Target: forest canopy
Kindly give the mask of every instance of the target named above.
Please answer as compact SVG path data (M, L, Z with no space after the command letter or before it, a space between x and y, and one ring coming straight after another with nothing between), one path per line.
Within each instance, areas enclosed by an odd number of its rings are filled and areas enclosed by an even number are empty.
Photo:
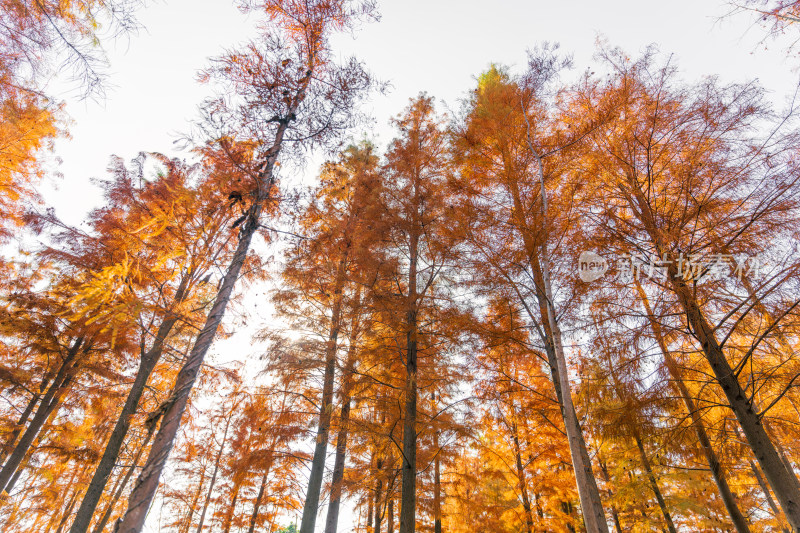
M454 106L421 89L394 112L388 142L368 133L371 99L393 88L361 59L341 52L340 39L380 23L380 4L372 0L238 0L235 7L258 21L255 35L199 65L197 81L210 89L178 154L145 146L133 160L109 154L108 174L95 181L103 200L74 225L41 192L71 125L66 105L47 82L55 75L67 80L83 98L105 98L110 66L105 50L122 37L135 44L147 3L131 0L0 0L0 521L3 531L44 533L235 532L479 533L705 531L747 533L800 531L800 106L796 91L782 99L748 72L734 83L713 75L692 79L681 70L681 59L652 45L634 54L599 38L590 68L556 43L531 41L524 64L489 63L473 77ZM792 65L800 2L730 2L727 17L750 17L768 45ZM212 356L218 347L231 352L223 365Z

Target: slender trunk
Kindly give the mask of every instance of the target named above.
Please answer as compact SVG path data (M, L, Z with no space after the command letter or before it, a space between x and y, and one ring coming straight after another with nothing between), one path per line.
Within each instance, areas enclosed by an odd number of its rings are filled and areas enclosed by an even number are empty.
M288 122L282 122L277 132L275 141L264 164L253 203L248 212L239 235L239 241L202 330L198 336L186 362L178 373L172 395L165 408L161 424L146 462L134 488L129 497L127 511L115 530L116 533L140 533L159 483L161 473L172 449L190 393L205 358L222 320L233 290L249 250L252 239L259 226L262 211L274 181L273 170Z
M434 433L434 448L436 455L434 459L434 533L442 533L442 519L441 496L441 484L440 461L440 454L438 432Z
M346 366L342 380L341 400L342 402L334 465L331 482L330 497L330 502L328 507L324 533L336 533L338 528L338 521L342 491L342 486L345 464L351 405L352 379L353 366L355 361L355 324L351 329Z
M369 532L369 530L373 523L373 508L374 510L373 502L373 498L368 497L368 511L366 527L367 532Z
M656 319L651 307L647 296L638 280L635 280L636 288L643 303L654 336L664 358L666 366L691 419L692 424L714 480L716 484L721 498L734 526L738 533L750 533L748 522L740 510L728 483L727 478L714 450L699 411L681 375L679 366L668 347L660 325Z
M14 474L5 487L5 492L10 493L27 467L27 466L38 447L40 442L45 437L44 433L40 430L33 440ZM62 402L64 393L70 388L72 375L68 375L62 383L61 389L52 400L46 410L44 422L41 427L46 427L52 423Z
M522 461L517 427L516 422L512 422L511 427L515 458L515 463L517 471L517 476L525 515L526 529L527 533L532 533L533 529L533 520L532 509L528 493L527 481Z
M214 466L207 493L202 509L196 533L201 533L203 527L204 521L208 506L210 502L219 468L220 463L225 447L229 426L232 417L232 413L227 419L220 447L215 459Z
M37 447L37 440L30 448L28 452L6 487L6 492L9 493L11 492L29 463L31 457L35 451Z
M251 515L248 533L254 533L258 514L262 499L265 491L267 479L267 472L262 477L262 479L258 494L254 503L254 507Z
M566 515L571 517L575 522L575 511L574 507L570 501L562 501L561 506L562 512ZM567 530L571 533L576 533L576 530L572 521L566 523Z
M73 342L58 372L39 405L31 422L0 471L0 488L8 493L13 485L10 481L28 452L33 442L52 413L60 403L62 397L71 382L72 375L76 371L74 363L84 339L80 337Z
M543 517L543 513L540 505L538 492L533 491L533 501L531 507L532 531L536 532L536 526L533 518L533 506L535 508L540 521ZM524 432L524 438L529 450L530 450L533 448L531 442L531 431L529 425L529 421L525 416L520 421ZM534 460L532 455L529 451L528 456L528 464L532 464ZM528 490L527 479L525 480L526 486L526 490ZM515 379L519 378L515 370ZM529 502L530 500L530 491L529 493Z
M68 519L77 500L78 495L78 491L76 489L72 495L70 499L66 509L63 514L55 533L62 533L63 529L66 524Z
M0 463L2 463L13 449L19 436L38 402L41 396L41 392L47 389L47 380L44 380L40 387L40 392L34 393L28 403L2 448L2 454L0 454Z
M263 475L258 493L254 502L254 505L249 524L248 533L254 533L261 504L266 489L267 481L272 462L272 454L273 450L271 449L268 463Z
M225 516L223 527L223 533L230 533L231 528L239 493L240 491L243 480L243 475L241 474L236 477L232 490L232 498Z
M608 528L600 496L583 434L572 399L567 365L562 343L561 333L557 321L551 286L546 242L547 236L545 230L540 246L536 244L525 218L526 211L522 203L519 188L516 182L510 179L510 190L512 194L514 205L513 213L517 220L534 277L536 295L542 322L545 347L556 393L565 427L584 520L588 533L608 533ZM537 157L544 218L547 210L542 160Z
M766 500L776 519L781 520L783 515L773 499L769 489L758 467L753 460L749 460L748 462L760 488L764 494ZM788 529L782 528L782 532L788 533Z
M629 424L629 431L633 438L639 452L640 462L649 482L670 533L676 533L675 527L662 493L659 487L649 459L646 452L636 421ZM629 397L621 386L615 373L613 365L610 365L610 375L613 381L615 391L617 396L624 401Z
M148 425L148 431L144 441L137 451L129 467L122 478L103 514L91 533L102 533L111 517L114 507L124 491L133 473L137 467L138 462L151 439L154 433L156 420Z
M69 517L69 513L50 512L50 518L44 528L37 528L35 524L29 531L41 531L48 532L56 526L56 523L62 524L66 518L64 517ZM65 487L72 487L75 482L75 478L78 477L78 470L74 469ZM12 524L16 522L15 517L13 512L12 515L6 520L6 524ZM57 504L63 503L60 501L56 504L58 507L57 511L62 508ZM72 496L76 497L77 493L73 491ZM59 523L59 516L61 520ZM69 505L67 505L68 509Z
M666 262L669 282L673 291L686 315L688 323L700 345L717 381L722 388L731 409L734 413L755 456L775 494L792 528L800 531L800 489L794 472L785 465L769 437L761 421L761 415L754 409L753 402L739 382L737 375L729 363L715 335L715 331L707 320L691 289L679 273L674 258L667 250L666 243L662 238L649 204L638 184L630 182L636 199L633 211L639 212L642 221L659 255Z
M167 312L158 329L151 349L142 355L137 373L112 433L75 517L70 533L86 533L90 527L91 521L109 478L116 464L118 457L145 388L151 374L161 357L166 339L180 316L172 312ZM175 306L183 301L190 274L186 273L182 278L176 291L175 298Z
M326 518L325 533L336 533L338 526L338 520L342 491L342 485L345 463L351 400L349 394L343 398L340 419L340 426L337 439L335 460L331 483L331 489L330 502Z
M138 461L138 456L141 450L141 446L137 448L136 453L132 460L132 464L125 467L121 468L116 477L110 491L111 495L110 502L116 503L115 496L123 484L127 482L128 474ZM107 503L101 514L101 521L109 507ZM94 533L98 533L96 528L92 530Z
M394 533L394 498L389 496L387 507L387 533Z
M374 533L380 533L380 528L383 516L381 508L382 507L383 479L382 467L383 467L382 459L378 457L376 465L376 476L377 474L374 502L375 511L374 522Z
M417 384L417 350L416 331L414 326L414 331L407 334L407 352L405 393L406 399L403 431L401 500L400 519L400 533L415 533L415 514L416 496L415 492L416 480L416 446ZM416 325L416 311L408 311L408 323Z
M200 498L204 484L206 471L204 465L200 479L188 510L185 526L180 527L182 532L189 533L192 524L193 516Z
M748 463L759 486L765 496L765 500L767 503L776 519L782 522L785 522L785 517L777 505L772 496L768 485L765 481L761 472L756 463L752 459L748 459ZM738 439L742 439L743 438L738 427L734 426L734 431ZM788 529L784 527L781 528L784 533L788 533Z
M537 164L543 215L543 237L540 251L541 259L541 276L543 291L537 289L537 296L546 309L546 320L549 326L562 394L562 410L574 468L576 474L578 491L587 531L607 533L608 529L604 511L583 434L572 399L567 365L562 343L562 336L557 322L555 306L551 284L547 246L547 194L545 186L542 157L537 156Z
M417 410L417 343L417 318L418 306L417 269L419 240L421 232L420 223L420 207L419 174L414 176L414 194L412 208L412 227L409 233L409 266L406 323L407 330L406 349L406 375L402 456L401 504L399 533L415 533L416 519L416 462L417 440L416 426Z
M616 533L622 533L622 530L618 512L615 505L611 503L611 512L614 525ZM600 459L598 461L603 478L606 483L606 485L610 487L610 478L606 464ZM609 487L608 492L608 496L611 497L612 495L611 489ZM540 514L541 517L541 511Z
M37 513L36 517L30 528L31 531L45 531L45 528L43 528L41 523L44 519L45 515L44 513ZM8 516L7 523L17 523L16 514L16 509Z
M644 445L638 433L634 432L634 437L639 453L642 466L647 476L653 492L660 508L668 529L672 533L677 533L676 529L662 493L659 487L648 457L644 448Z
M65 514L59 514L57 511L61 509L60 505L56 511L50 513L51 518L47 523L45 528L40 531L49 532L59 521L60 516L63 523L64 518ZM66 485L68 487L72 487L76 478L78 475L77 469L73 469L72 473ZM9 519L6 523L9 524L14 523ZM57 502L61 504L61 501Z
M537 491L534 494L534 500L537 512L537 514L540 520L544 519L544 514L540 501L540 495Z
M338 350L338 335L341 328L341 316L348 252L346 248L340 258L336 276L329 334L325 354L325 367L317 433L309 480L303 510L300 528L300 533L314 533L324 472L333 407L333 398L337 348Z
M230 533L242 485L250 478L250 470L247 465L236 463L232 465L233 472L232 475L233 484L230 501L225 512L222 529L223 533ZM247 444L245 448L243 457L249 457L251 453L251 449L253 433L252 428L247 431ZM277 442L277 438L273 438L273 443ZM274 450L274 443L272 447Z

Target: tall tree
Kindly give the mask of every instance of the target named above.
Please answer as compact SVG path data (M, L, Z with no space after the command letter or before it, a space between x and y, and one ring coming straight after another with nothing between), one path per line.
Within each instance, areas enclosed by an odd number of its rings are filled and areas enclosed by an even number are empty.
M442 122L435 114L432 98L420 94L394 122L400 134L392 143L387 154L386 169L391 186L387 192L391 220L393 245L397 251L399 271L396 286L399 290L398 312L402 312L405 338L404 348L405 384L403 388L404 407L403 411L402 478L400 521L399 533L414 533L416 525L417 488L418 387L419 379L420 320L431 319L430 310L436 305L431 303L438 276L452 258L452 248L445 242L446 234L442 225L445 206L445 192L444 185L449 165L447 140Z
M552 49L546 48L531 54L529 70L517 80L495 66L482 75L477 89L467 103L463 122L457 129L461 189L466 217L482 222L469 227L480 264L493 267L489 274L511 283L543 344L562 414L586 527L591 532L605 532L608 528L589 454L572 397L570 377L559 320L565 311L558 309L558 289L568 293L571 280L555 279L557 259L574 223L574 213L568 203L552 205L556 200L566 201L571 198L570 183L565 177L574 154L570 153L591 125L588 121L578 121L567 130L556 105L561 91L557 84L559 72L569 64ZM499 240L518 252L511 262L506 251L487 243ZM529 297L535 298L535 305L527 301ZM513 234L506 233L506 227L512 228Z
M797 301L789 296L783 301L781 314L754 333L747 330L750 295L734 296L730 303L716 299L711 291L735 280L709 273L712 261L696 266L701 255L751 253L764 249L768 239L779 238L778 223L795 219L797 169L787 161L796 133L779 129L770 133L765 141L752 134L755 124L771 116L760 100L760 89L752 84L721 87L712 79L692 89L676 84L674 65L655 67L652 52L635 62L612 50L605 56L615 72L604 89L599 83L587 84L586 95L594 94L590 109L611 101L618 110L617 120L593 134L591 174L600 177L592 194L602 198L615 220L604 231L615 243L630 242L665 274L658 283L672 295L713 375L793 528L800 527L800 488L795 473L783 461L763 422L768 412L756 406L756 384L742 385L739 377L752 360L760 357L762 343L780 327L779 321L796 312ZM787 290L796 264L793 258L762 290L776 293ZM724 235L725 251L720 249L718 235ZM750 344L746 349L737 349L738 342ZM693 261L698 271L687 267ZM624 218L625 230L618 224Z
M135 183L138 177L118 165L116 179L106 193L114 205L94 214L93 218L100 231L97 239L119 259L138 266L138 270L125 272L128 280L135 279L136 287L128 308L139 309L138 321L152 324L142 335L153 339L143 344L135 377L111 435L78 510L70 531L74 533L85 533L88 529L94 512L113 469L149 378L159 361L179 320L190 322L197 319L197 314L186 310L198 305L197 297L203 294L204 280L209 280L211 268L232 248L228 224L232 218L232 206L225 203L225 189L219 185L220 176L211 168L203 169L208 173L196 184L192 182L200 169L188 167L180 162L156 155L154 159L165 166L165 173L138 189ZM90 305L97 298L96 294L89 294L85 303L88 312L99 312ZM155 295L156 301L149 301L150 295ZM153 314L151 319L145 310Z
M334 30L352 27L360 17L371 13L371 6L343 1L331 2L299 2L276 0L252 3L251 7L263 10L271 26L261 43L252 43L243 53L233 53L219 60L214 72L229 80L242 102L239 106L225 98L209 103L209 125L221 127L221 131L237 131L238 142L233 142L228 135L216 135L216 147L231 158L232 163L247 169L248 178L241 196L246 204L245 214L235 225L241 225L238 244L206 320L185 364L177 376L173 395L165 409L161 424L142 472L129 498L128 509L116 530L124 533L137 532L142 528L162 471L174 442L189 395L206 354L216 334L265 209L274 209L275 165L286 143L296 151L334 141L341 130L354 122L353 106L370 86L369 78L359 63L351 61L341 68L333 63L329 40Z
M286 307L301 294L300 308L293 312L314 321L327 331L319 333L324 339L323 358L323 383L315 446L300 528L301 532L313 533L318 510L333 411L333 405L339 336L349 317L360 313L360 291L353 286L360 281L356 276L357 271L368 271L370 247L376 236L374 229L380 226L374 220L380 189L376 158L370 145L348 148L338 164L329 164L321 176L321 185L308 209L303 214L299 223L305 236L290 252L283 274L285 285L281 306ZM317 317L319 310L324 310L325 317Z

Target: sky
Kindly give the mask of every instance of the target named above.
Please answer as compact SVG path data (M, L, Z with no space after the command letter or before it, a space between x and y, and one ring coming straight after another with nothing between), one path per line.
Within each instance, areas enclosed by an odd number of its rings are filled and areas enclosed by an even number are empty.
M758 44L764 32L745 14L719 20L730 9L719 0L675 0L668 2L649 0L575 0L558 2L541 0L480 2L473 0L378 0L382 21L368 25L355 35L338 36L334 48L343 58L353 54L362 59L377 78L392 84L388 94L374 96L364 107L374 116L374 124L354 133L356 137L367 135L384 144L392 137L387 120L401 111L411 97L423 90L457 111L459 99L474 85L474 78L494 62L522 68L525 64L526 50L543 41L559 42L563 50L574 54L576 72L592 67L598 37L636 57L652 42L665 54L673 54L687 81L718 74L723 81L742 81L758 78L779 102L792 91L799 78L792 65L778 44L766 49ZM131 160L140 151L157 151L180 156L176 141L189 132L199 104L210 90L196 81L196 74L213 57L253 36L257 17L240 14L231 0L151 0L138 17L144 28L136 35L106 45L111 66L105 99L79 100L67 89L55 96L65 99L70 120L70 138L57 142L58 170L64 178L52 180L43 188L46 199L70 222L79 223L87 211L101 202L99 190L90 183L90 178L103 177L112 153ZM305 181L313 179L319 157L308 164Z
M368 25L356 34L336 37L334 44L337 55L357 55L379 79L392 85L387 95L375 95L364 105L375 121L352 133L355 138L370 137L383 147L391 138L390 117L400 113L410 98L423 91L437 98L441 108L458 109L459 101L475 84L475 78L493 62L520 69L525 66L526 50L543 41L560 42L563 51L573 53L576 73L593 67L597 39L603 39L634 57L654 43L664 55L673 54L683 77L691 82L715 74L725 83L758 79L776 103L791 95L798 82L798 57L788 59L780 43L758 44L765 34L747 13L719 20L730 9L719 0L674 0L669 2L649 0L543 0L478 2L474 0L378 0L382 21ZM70 138L57 141L55 154L61 162L56 169L63 177L50 179L43 187L43 197L68 223L79 224L90 209L100 204L102 196L90 178L103 178L112 153L131 160L139 151L159 151L172 156L189 156L179 150L180 141L198 115L197 107L209 91L195 79L210 58L252 37L257 17L240 14L231 0L151 0L138 17L144 29L127 39L107 44L111 73L105 99L79 100L64 84L54 83L50 92L65 101L70 120ZM223 352L242 354L230 346L249 347L249 339L238 338L214 346L216 360L224 359ZM294 178L311 183L322 156L318 155ZM350 514L344 514L341 531L351 531ZM157 531L157 513L152 513L151 529Z

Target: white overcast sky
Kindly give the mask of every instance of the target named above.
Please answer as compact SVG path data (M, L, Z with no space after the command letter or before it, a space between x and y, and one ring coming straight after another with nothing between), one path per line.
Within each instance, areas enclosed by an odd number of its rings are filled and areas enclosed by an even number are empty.
M590 67L599 35L635 56L653 42L666 54L674 54L686 80L696 80L705 75L719 75L723 81L746 81L757 77L778 103L792 93L797 83L796 60L788 61L781 45L771 43L768 51L758 44L764 33L747 14L719 21L728 10L721 0L657 0L493 1L379 0L382 21L363 28L354 38L348 35L336 39L336 50L343 56L354 54L363 59L378 78L392 83L391 93L376 97L366 104L375 119L375 126L355 133L356 138L368 134L384 146L391 136L388 119L402 110L409 98L423 90L456 109L460 98L474 86L474 78L492 62L523 67L526 50L543 41L560 42L564 50L574 54L577 71ZM45 198L69 223L79 224L88 210L100 203L100 193L90 182L91 177L103 177L110 155L117 154L128 160L143 150L180 155L173 142L186 132L207 89L196 82L195 73L207 64L207 58L246 40L252 34L256 17L244 17L229 0L153 0L138 16L145 29L127 41L107 45L112 71L106 98L101 101L79 101L66 94L54 95L67 101L71 138L58 141L56 150L63 178L49 181L43 188ZM239 338L215 344L216 360L225 359L224 353L243 355L241 347L249 347L249 339ZM158 513L155 508L149 526L157 531ZM316 169L312 163L303 179L309 182ZM351 531L352 523L341 523L340 531ZM346 512L343 522L353 516Z
M576 71L591 66L598 35L636 55L653 42L665 53L673 53L688 80L715 73L726 81L741 81L756 78L780 101L794 89L798 75L778 44L765 50L757 45L764 32L745 14L719 21L729 9L719 0L493 1L379 0L382 21L365 27L353 39L349 34L336 39L336 49L344 56L354 54L363 59L378 78L393 84L389 95L376 97L366 105L377 121L367 132L384 144L392 133L386 126L388 119L402 110L408 99L423 90L457 109L458 99L474 85L474 78L492 62L524 67L526 50L542 41L558 41L564 50L574 53ZM153 0L138 16L145 29L127 40L107 45L112 71L106 98L101 101L78 101L67 94L55 95L67 100L71 138L58 141L56 154L64 162L58 167L64 178L44 187L45 198L70 222L77 223L100 199L98 191L88 182L90 177L102 177L112 153L130 159L143 150L179 155L173 142L188 129L207 88L196 82L196 72L207 64L207 58L246 40L252 33L256 17L244 17L229 0Z

